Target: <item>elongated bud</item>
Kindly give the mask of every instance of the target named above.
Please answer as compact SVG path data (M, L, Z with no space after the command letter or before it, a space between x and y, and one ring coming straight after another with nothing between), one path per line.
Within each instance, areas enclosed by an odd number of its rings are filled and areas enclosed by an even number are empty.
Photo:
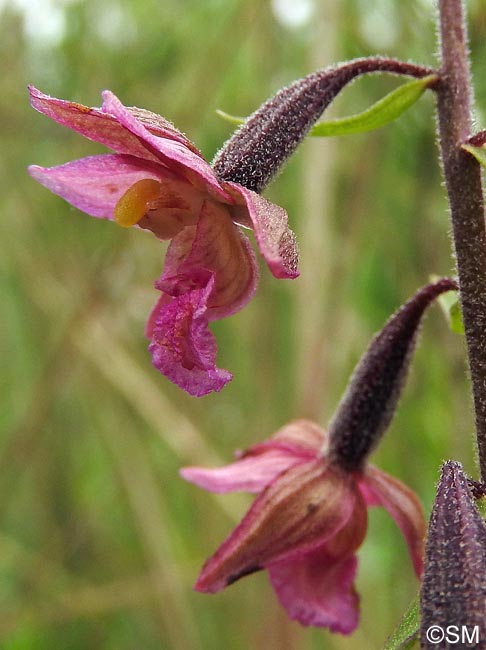
M406 376L411 355L413 351L421 319L425 310L435 298L444 292L457 289L456 283L447 277L437 282L426 286L420 290L392 316L383 328L374 338L356 368L329 427L329 442L328 455L334 463L350 471L359 470L389 424L394 414Z
M486 526L476 506L466 477L459 463L450 461L443 465L436 496L430 520L425 559L425 570L421 593L421 647L426 650L440 648L476 648L482 650L486 649ZM450 630L459 632L460 638L452 635Z
M247 188L256 192L261 192L275 174L304 138L313 124L317 121L326 108L347 83L364 73L384 72L421 78L434 73L432 69L385 58L365 58L342 64L315 72L282 89L253 113L226 143L213 160L213 169L220 180L236 182Z

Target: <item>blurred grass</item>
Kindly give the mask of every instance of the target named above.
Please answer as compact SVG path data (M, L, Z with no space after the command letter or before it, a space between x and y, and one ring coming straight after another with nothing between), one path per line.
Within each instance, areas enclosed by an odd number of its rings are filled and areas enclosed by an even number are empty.
M192 138L209 159L229 134L229 127L213 114L218 107L235 114L248 114L281 85L334 61L376 52L434 64L433 8L424 0L316 1L312 21L293 30L277 22L270 3L254 0L63 2L52 0L27 21L15 2L0 5L2 84L0 96L1 171L0 280L2 300L0 446L0 647L10 650L79 649L249 649L378 648L417 589L402 540L386 512L372 511L369 534L362 550L358 584L362 597L362 626L348 639L289 623L273 595L264 574L253 576L213 598L194 593L191 588L201 565L245 509L246 496L213 497L178 480L178 468L187 463L214 464L231 458L233 450L265 438L290 418L307 416L326 424L355 363L383 320L433 274L448 274L452 269L447 216L436 153L432 97L427 97L393 125L366 136L307 142L265 194L287 209L301 245L303 276L293 283L276 282L264 267L257 297L243 312L213 326L219 341L219 364L235 373L235 379L221 394L194 401L153 371L143 335L144 322L156 296L151 284L160 275L164 251L152 237L87 218L33 182L24 171L29 162L48 166L102 150L29 109L25 85L31 83L54 95L97 106L100 90L108 86L126 102L162 113ZM428 317L400 411L373 461L417 489L428 511L441 459L457 458L473 473L472 423L462 339L449 333L437 308ZM486 105L486 10L478 0L469 2L474 76L477 83L478 120L484 128ZM393 87L394 80L378 77L353 84L336 103L334 114L348 114L365 107Z

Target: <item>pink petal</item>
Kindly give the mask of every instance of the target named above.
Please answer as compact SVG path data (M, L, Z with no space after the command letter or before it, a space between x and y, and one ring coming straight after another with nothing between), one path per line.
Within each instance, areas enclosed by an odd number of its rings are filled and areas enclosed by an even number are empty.
M103 110L116 118L117 121L135 136L139 138L153 155L157 156L171 170L183 176L196 186L207 191L216 198L225 202L233 203L229 194L224 191L216 177L210 165L186 146L177 141L153 135L120 101L111 91L103 91Z
M233 377L228 371L217 368L215 364L216 354L216 341L208 328L207 311L207 302L214 285L214 279L210 276L205 287L189 291L164 303L159 301L159 312L153 319L152 340L149 346L154 366L172 381L190 394L199 397L221 389Z
M230 191L239 205L231 209L235 221L253 228L259 249L274 276L278 278L298 278L298 250L294 233L288 228L288 216L284 209L272 203L260 195L237 184L228 182L223 185Z
M220 468L209 469L198 467L186 467L179 472L183 478L211 492L224 493L236 491L259 492L276 479L279 474L293 466L305 462L315 460L316 456L315 442L318 450L323 441L322 430L312 422L303 420L298 420L283 427L269 440L251 447L243 452L239 452L239 459L235 462Z
M163 274L155 286L169 295L178 295L201 284L210 272L214 277L214 286L207 303L207 320L212 321L234 314L246 305L255 292L258 276L258 270L254 254L248 240L231 221L224 206L207 200L203 205L197 228L186 228L174 238L168 250Z
M224 493L236 491L259 492L263 489L284 471L297 464L305 462L308 458L297 455L291 450L259 445L259 454L254 447L254 453L246 455L240 460L220 468L208 469L197 467L185 467L180 472L181 476L186 480L193 483L206 490L217 493Z
M111 115L96 108L89 108L77 103L51 97L42 93L34 87L30 85L29 90L31 98L31 103L34 108L57 122L81 134L88 139L101 143L119 153L124 154L130 154L141 158L159 162L159 157L150 151L140 139L128 130Z
M271 581L280 601L287 611L291 619L296 620L303 625L329 628L331 632L349 634L357 627L359 616L359 598L353 586L357 568L357 558L353 555L342 558L337 561L327 553L325 546L293 561L271 565L269 571Z
M368 503L380 504L388 511L395 521L403 534L408 545L415 571L418 577L422 575L423 565L424 542L426 529L422 507L415 493L400 481L373 466L368 466L364 475L359 480L359 487Z
M305 451L313 456L320 453L326 441L326 433L320 426L309 420L301 419L292 421L280 429L272 436L271 441L288 444L298 450Z
M96 156L88 157L51 168L45 168L33 165L29 167L29 172L33 178L49 189L63 198L77 208L93 216L112 219L114 207L126 190L137 181L146 178L159 179L163 171L162 167L134 157L115 154L107 154Z
M287 561L300 557L318 547L345 527L355 509L357 496L350 477L326 466L319 460L299 464L280 474L255 500L252 506L241 522L204 566L195 587L198 591L215 593L242 577L273 563ZM366 517L364 504L362 509Z

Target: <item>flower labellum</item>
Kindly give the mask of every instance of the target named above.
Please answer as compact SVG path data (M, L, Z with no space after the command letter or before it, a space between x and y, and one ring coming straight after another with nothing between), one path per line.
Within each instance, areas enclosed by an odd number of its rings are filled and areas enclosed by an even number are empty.
M450 460L443 465L430 521L426 547L424 575L421 593L421 648L433 650L440 646L436 638L431 635L431 630L450 631L449 640L441 638L440 648L473 647L482 650L486 649L486 525L476 506L468 481L460 464ZM469 637L459 638L461 634ZM458 633L456 638L452 633Z
M247 187L220 179L191 142L165 119L146 110L124 106L112 92L104 91L102 108L92 108L47 96L31 86L31 103L36 110L83 135L112 149L116 153L93 156L51 168L33 165L28 168L32 177L79 209L94 217L109 219L124 227L134 226L151 231L159 240L171 240L167 253L163 272L155 286L162 293L148 321L147 334L151 341L149 346L155 367L172 381L192 395L199 396L221 389L231 378L230 372L216 367L216 342L208 327L210 322L235 313L246 305L254 293L258 279L258 269L250 242L237 225L252 228L259 250L276 278L297 278L298 255L294 235L289 228L286 212Z
M354 587L357 564L356 552L364 539L367 527L367 507L380 505L387 509L398 525L407 543L416 574L421 575L425 524L420 504L413 491L396 479L367 463L366 458L390 421L401 387L421 316L429 303L440 293L457 287L452 280L442 280L423 289L395 314L376 337L362 359L333 421L329 437L318 425L306 420L297 420L285 426L265 442L252 446L233 463L225 467L214 469L187 467L180 471L183 478L209 491L221 493L243 490L258 494L244 518L204 566L195 585L197 591L215 593L242 577L266 568L277 596L291 618L303 624L324 627L343 634L351 633L358 624L358 596ZM360 441L358 421L361 425L365 442Z

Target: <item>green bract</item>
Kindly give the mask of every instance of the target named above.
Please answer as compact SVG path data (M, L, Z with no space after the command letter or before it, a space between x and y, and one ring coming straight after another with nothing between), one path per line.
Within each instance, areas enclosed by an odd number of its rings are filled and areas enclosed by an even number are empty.
M396 119L416 102L428 87L432 85L437 78L434 74L419 79L415 79L395 89L363 112L352 116L321 122L310 129L309 135L316 137L326 137L361 133L373 130L385 125ZM245 118L234 116L217 109L217 114L228 122L235 124L240 124L244 122ZM484 164L486 164L486 151L483 155Z
M387 640L382 650L409 650L414 647L418 639L420 619L419 598L418 593L401 619L396 628Z
M466 151L475 157L478 162L486 169L486 148L484 145L480 146L476 146L469 144L462 145L462 149Z
M417 79L402 85L388 94L363 112L352 116L323 122L314 126L309 135L315 136L332 136L353 134L371 131L387 124L396 119L416 102L430 85L438 78L434 74L421 79Z
M439 296L438 301L446 317L452 332L463 335L465 332L461 309L459 302L459 297L457 292L450 292Z

